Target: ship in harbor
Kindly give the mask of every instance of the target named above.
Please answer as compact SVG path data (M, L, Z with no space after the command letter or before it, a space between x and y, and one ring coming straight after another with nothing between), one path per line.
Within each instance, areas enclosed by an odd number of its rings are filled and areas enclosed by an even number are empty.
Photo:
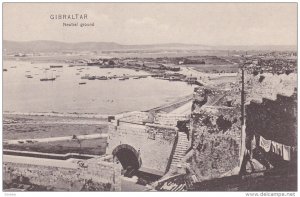
M105 80L109 79L105 76L104 76L95 77L99 80Z
M53 78L41 78L40 81L53 81L57 78L51 77Z
M53 81L57 78L53 77L53 71L52 73L52 77L47 77L47 72L45 72L46 77L45 75L45 77L40 79L40 81Z
M91 80L95 80L96 78L96 76L90 76L86 79Z
M50 68L62 68L64 66L60 65L50 65Z
M130 78L128 77L121 77L123 78L119 78L119 80L128 80Z

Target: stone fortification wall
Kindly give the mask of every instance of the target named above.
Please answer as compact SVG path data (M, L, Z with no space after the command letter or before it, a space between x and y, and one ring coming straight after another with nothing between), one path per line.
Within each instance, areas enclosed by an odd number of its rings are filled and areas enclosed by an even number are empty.
M176 127L177 126L177 122L180 121L186 120L190 118L189 117L185 115L173 114L169 114L157 113L156 115L155 113L154 119L154 123L157 124L163 125L172 126Z
M102 191L120 191L120 183L121 169L117 166L112 163L102 161L97 163L93 162L84 167L81 167L76 164L71 164L63 166L57 165L51 165L51 160L45 162L45 165L38 164L26 162L13 162L4 160L3 167L4 179L3 177L4 182L8 183L12 182L14 183L19 182L19 184L33 184L47 187L57 191L76 191L89 190L89 186L92 185L93 190Z
M112 154L115 148L123 144L129 145L139 152L142 163L142 168L151 170L158 174L164 174L166 170L167 166L177 133L177 129L176 127L157 125L159 124L145 124L145 125L125 123L115 121L109 125L109 133L108 141L107 154Z
M189 162L199 181L221 177L228 172L239 166L239 159L241 147L241 125L238 113L235 108L220 108L204 107L201 113L193 114L191 121L193 136L193 147L194 153Z
M237 89L225 90L219 90L216 88L208 88L203 87L195 89L192 115L190 121L190 134L192 137L192 142L193 154L188 161L190 168L196 176L199 181L207 180L224 176L234 169L238 167L240 163L241 137L240 105L238 103L240 97Z
M199 181L217 178L230 174L229 171L240 165L241 161L240 153L242 152L241 142L241 99L241 83L236 83L236 85L229 90L219 90L215 88L202 87L195 89L191 121L191 130L193 150L193 155L188 161ZM297 76L295 73L279 75L267 73L258 73L255 75L245 72L245 101L246 105L245 120L246 124L245 128L246 134L243 144L249 145L247 138L251 140L254 132L270 140L274 140L286 145L296 146L296 138L297 90Z
M134 112L130 112L126 113L116 116L116 120L117 119L122 122L127 122L141 124L145 121L146 121L150 118L149 117L150 114L146 112L132 111Z
M293 73L292 73L288 75L284 74L278 75L269 73L265 73L256 75L246 73L245 75L245 79L246 101L249 102L252 100L257 100L262 101L263 97L264 98L272 100L276 100L278 95L288 96L289 97L293 95L297 86L297 74Z

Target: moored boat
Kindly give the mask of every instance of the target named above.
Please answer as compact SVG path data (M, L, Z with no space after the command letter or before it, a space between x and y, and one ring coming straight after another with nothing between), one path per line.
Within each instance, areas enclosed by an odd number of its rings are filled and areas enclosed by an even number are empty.
M95 80L96 78L96 76L90 76L89 75L88 80Z
M41 79L39 80L41 81L53 81L57 78L43 78Z
M87 74L83 76L82 75L81 79L89 79L90 76Z
M128 77L121 77L123 78L119 78L119 80L126 80L130 78Z
M96 78L99 80L105 80L109 79L105 76L101 76Z
M60 65L50 65L50 68L62 68L64 66Z

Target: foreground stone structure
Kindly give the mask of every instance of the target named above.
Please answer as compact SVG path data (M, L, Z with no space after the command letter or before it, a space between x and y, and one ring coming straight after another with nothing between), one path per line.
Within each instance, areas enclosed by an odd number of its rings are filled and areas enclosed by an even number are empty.
M3 178L5 183L8 184L12 183L30 185L36 185L43 186L49 190L62 191L82 191L86 190L105 191L120 191L121 182L120 178L121 174L121 169L116 165L111 162L111 158L98 158L87 160L83 166L71 162L55 160L34 158L20 159L16 161L4 157L3 168L4 177Z
M242 127L241 106L241 94L238 84L230 84L231 88L229 90L213 87L201 87L195 90L191 121L192 148L187 157L188 169L187 180L187 189L194 191L223 191L227 190L236 191L295 191L297 187L297 82L297 75L293 73L289 74L277 75L266 73L254 74L245 72L245 123ZM261 138L264 138L264 142L261 142Z
M245 129L246 137L245 141L247 153L243 168L241 169L243 173L251 173L267 169L279 170L285 172L285 176L296 176L297 172L297 89L297 76L295 73L276 75L267 73L263 74L259 74L255 76L248 74L246 79L249 86L247 89L248 93L246 107L245 105L246 121L245 120L246 125ZM262 143L262 137L265 143L269 143L269 148ZM260 165L253 165L253 163L257 163Z
M177 136L178 128L174 126L155 124L153 118L151 120L151 115L145 112L133 112L129 113L114 117L116 118L110 123L109 130L108 144L106 153L114 155L115 158L119 160L123 167L125 169L130 166L143 171L158 175L164 175L169 168L172 157L172 151L176 147L174 147Z
M296 148L297 144L297 92L295 75L281 75L259 74L254 76L246 75L245 80L246 87L245 112L245 125L242 126L242 122L240 91L238 83L226 84L227 88L217 87L201 87L195 88L191 117L178 114L143 112L133 112L122 114L109 118L109 127L106 156L87 160L85 168L72 164L67 166L55 165L38 165L34 163L14 162L6 161L4 167L5 180L14 180L21 177L30 177L31 184L40 184L70 191L94 189L104 191L120 191L121 166L116 164L120 163L124 169L132 168L153 174L164 176L157 183L155 189L163 191L183 191L187 190L202 191L212 191L238 190L249 191L268 190L272 191L281 190L292 191L296 190L297 152ZM283 159L281 155L275 155L270 151L263 151L259 143L259 137L291 147L291 155L289 159ZM256 139L254 148L252 139Z
M130 112L109 118L109 129L107 141L107 155L84 160L74 160L72 163L72 158L67 158L50 155L39 157L39 153L32 153L7 155L4 160L4 165L3 169L6 188L10 188L14 184L36 186L43 191L53 190L58 191L121 191L121 168L126 169L132 168L140 170L147 173L162 176L174 165L181 159L180 153L175 153L175 149L183 155L182 149L175 146L181 147L182 143L178 142L178 121L185 121L189 118L185 115L175 114L140 112ZM182 140L186 140L186 135L181 133ZM81 161L81 165L78 165L77 161Z

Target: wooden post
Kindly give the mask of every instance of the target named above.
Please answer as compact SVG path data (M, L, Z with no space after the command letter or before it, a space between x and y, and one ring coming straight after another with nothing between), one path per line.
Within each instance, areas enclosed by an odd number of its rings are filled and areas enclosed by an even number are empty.
M244 99L245 94L244 89L244 67L242 67L242 83L241 98L241 119L242 123L241 121L242 127L245 123L244 114L245 97Z

